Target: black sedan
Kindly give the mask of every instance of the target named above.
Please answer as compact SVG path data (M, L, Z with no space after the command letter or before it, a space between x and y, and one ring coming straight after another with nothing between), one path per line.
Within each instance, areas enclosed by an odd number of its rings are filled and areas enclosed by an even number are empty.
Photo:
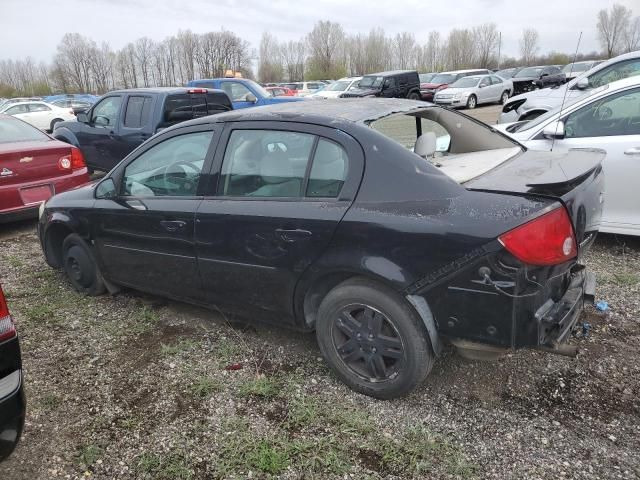
M93 296L124 286L201 305L214 306L259 320L315 331L322 353L337 375L353 389L382 399L407 393L425 378L446 342L468 356L486 356L524 347L551 349L567 338L595 284L579 260L596 236L600 218L603 183L600 153L581 151L569 153L532 152L493 129L462 114L419 101L388 99L356 99L292 103L225 113L182 123L159 133L132 152L99 183L52 197L40 210L39 233L46 261L54 268L64 268L76 289Z
M0 289L0 462L8 457L14 449L20 439L25 420L26 403L22 380L23 379L19 343L13 320L9 312L1 286Z
M566 81L566 75L556 66L536 66L523 68L516 72L511 79L514 86L514 95L538 89L563 85Z

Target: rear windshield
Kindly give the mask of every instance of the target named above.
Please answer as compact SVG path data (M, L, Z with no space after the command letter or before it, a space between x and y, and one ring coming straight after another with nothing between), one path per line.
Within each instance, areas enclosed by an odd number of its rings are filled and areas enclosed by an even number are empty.
M481 77L464 77L451 84L450 87L453 88L466 88L473 87L477 86L478 82L480 81Z
M542 72L543 68L541 67L528 67L530 68L525 68L521 70L517 73L515 74L514 78L537 77L539 77Z
M583 72L589 69L592 64L592 62L582 62L580 63L575 63L566 65L562 70L565 73Z
M26 141L47 141L51 139L48 136L39 130L24 122L10 117L8 118L2 118L0 114L0 143L4 143Z
M169 95L166 99L161 127L166 127L184 121L226 111L230 109L226 103L220 104L221 96L217 94L186 94L181 94Z

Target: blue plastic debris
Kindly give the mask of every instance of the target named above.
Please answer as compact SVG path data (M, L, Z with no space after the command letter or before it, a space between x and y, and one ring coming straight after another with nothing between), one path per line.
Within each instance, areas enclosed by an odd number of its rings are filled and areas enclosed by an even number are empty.
M609 308L608 302L604 301L600 301L596 303L596 309L603 312L607 311Z

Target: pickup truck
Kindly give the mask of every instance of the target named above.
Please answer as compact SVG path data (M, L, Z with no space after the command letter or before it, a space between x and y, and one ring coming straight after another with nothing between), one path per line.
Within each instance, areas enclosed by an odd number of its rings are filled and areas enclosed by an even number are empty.
M187 83L187 87L209 88L222 90L231 98L234 109L239 109L265 105L278 104L287 102L304 101L304 99L299 97L275 97L267 90L252 80L235 78L217 78L213 79L208 79L192 80Z
M54 138L76 146L81 150L89 170L109 171L130 152L157 132L182 121L214 114L234 109L228 95L221 91L201 88L166 87L164 88L146 88L119 90L107 93L85 113L78 113L77 121L57 123L52 133Z

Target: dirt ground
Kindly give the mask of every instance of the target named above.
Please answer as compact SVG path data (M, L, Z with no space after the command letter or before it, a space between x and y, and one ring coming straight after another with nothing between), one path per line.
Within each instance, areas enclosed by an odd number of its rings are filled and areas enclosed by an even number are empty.
M571 342L581 349L576 359L534 351L518 351L492 363L469 362L448 351L439 359L424 385L404 399L382 402L354 393L340 383L322 361L314 336L242 321L211 311L127 291L111 297L86 298L75 292L63 275L50 269L43 260L31 221L0 228L0 278L21 337L28 408L27 422L22 441L12 457L0 466L1 480L76 479L225 479L229 478L340 479L421 478L502 479L632 479L640 476L640 238L601 235L587 257L587 266L598 275L597 298L610 304L606 313L588 307Z

